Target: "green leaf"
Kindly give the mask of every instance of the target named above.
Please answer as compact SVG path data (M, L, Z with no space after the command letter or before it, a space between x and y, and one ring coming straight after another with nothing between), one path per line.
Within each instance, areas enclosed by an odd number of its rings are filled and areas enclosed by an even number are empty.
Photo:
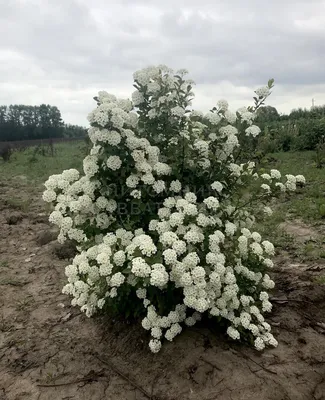
M269 80L268 83L268 87L271 88L273 87L274 79L273 78Z

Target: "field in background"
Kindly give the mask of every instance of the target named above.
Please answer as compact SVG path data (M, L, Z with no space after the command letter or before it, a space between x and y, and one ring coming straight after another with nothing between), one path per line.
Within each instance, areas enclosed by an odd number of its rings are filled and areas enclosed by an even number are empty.
M278 221L288 218L301 218L307 222L318 223L322 224L325 220L325 186L325 168L316 168L315 157L315 151L306 151L300 152L274 153L263 162L261 166L266 171L272 168L279 169L283 175L288 174L301 174L305 176L307 183L306 187L298 191L298 195L289 197L278 209L274 217ZM21 152L14 152L11 158L10 162L3 162L0 157L0 179L10 179L19 176L24 175L28 181L39 183L43 182L52 174L61 173L64 169L75 168L82 172L82 160L87 152L87 147L85 141L78 141L70 143L60 143L54 145L55 153L53 157L48 155L34 154L35 148L31 147Z
M28 181L36 182L38 183L43 182L51 175L61 173L64 169L75 168L81 171L82 167L82 161L86 153L86 145L84 141L74 141L67 143L58 143L54 144L54 156L38 154L35 154L35 147L30 147L23 151L15 151L11 157L9 162L5 162L0 159L0 179L7 179L14 178L21 175L24 175ZM44 146L44 151L49 150L48 146Z
M188 329L173 342L165 344L161 353L154 355L148 350L146 334L142 328L122 321L111 321L104 317L88 319L77 308L71 307L69 298L60 292L65 283L64 268L71 260L74 254L72 247L59 245L55 240L55 230L48 222L48 209L41 198L44 182L49 176L70 168L82 169L82 160L87 152L85 142L55 144L54 156L44 155L33 148L14 152L9 162L0 161L0 324L0 400L7 400L102 400L106 399L123 400L143 399L168 400L241 400L245 399L288 400L323 400L325 391L325 170L316 168L313 152L275 153L261 166L266 169L277 168L284 174L304 174L308 184L295 195L284 199L264 225L258 230L275 243L277 252L274 269L271 274L277 285L272 295L274 308L267 320L272 326L273 333L279 342L279 347L261 353L226 339L214 326L203 325Z
M290 221L295 221L300 223L322 228L325 224L325 168L316 168L314 151L275 153L265 159L260 166L267 172L272 168L280 170L282 174L303 174L306 178L306 187L298 189L295 195L290 195L274 208L274 214L262 225L257 229L271 240L280 249L292 245L292 239L290 234L284 230L284 226ZM54 156L35 154L35 148L31 147L23 151L14 152L9 162L3 162L0 158L0 180L19 181L23 180L26 185L41 195L43 184L50 175L61 173L64 169L75 168L82 173L82 160L87 153L87 144L83 141L54 144ZM308 243L299 249L299 255L313 255L325 259L325 251L318 241ZM12 204L25 204L25 202L14 197L8 201Z

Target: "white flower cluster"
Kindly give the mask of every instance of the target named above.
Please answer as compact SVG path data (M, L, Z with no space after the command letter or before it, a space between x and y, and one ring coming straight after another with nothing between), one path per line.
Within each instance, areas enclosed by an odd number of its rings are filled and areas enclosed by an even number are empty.
M55 206L48 220L60 227L59 242L69 239L76 241L78 253L65 271L68 281L62 292L73 296L72 304L78 306L89 316L100 310L106 310L115 300L118 307L124 296L134 295L143 311L142 327L151 333L149 345L152 352L159 352L163 339L171 341L181 332L184 326L192 326L206 313L214 317L221 317L228 321L228 335L236 341L246 334L254 338L256 349L261 350L267 345L278 345L262 315L272 309L267 292L275 286L267 272L273 265L274 245L252 229L255 221L254 208L245 207L247 199L236 199L236 191L249 188L249 182L260 181L259 197L266 200L285 191L292 191L306 182L303 176L286 175L286 182L281 182L281 173L275 170L259 175L256 171L254 163L236 164L235 153L239 145L238 130L235 125L238 118L245 127L243 134L255 136L261 131L253 123L256 113L247 108L240 108L236 114L228 110L228 102L220 99L214 112L204 113L189 110L192 82L183 78L187 71L180 70L176 75L164 65L137 71L134 76L136 90L132 95L132 101L117 98L106 92L100 92L96 98L98 106L88 117L90 122L89 137L93 145L89 155L83 161L83 177L75 170L68 170L59 175L53 175L46 181L43 199ZM263 213L271 216L272 210L263 203ZM258 95L268 95L265 88L258 91Z
M255 91L256 95L260 98L263 98L269 96L270 92L270 88L268 86L264 86L259 88Z

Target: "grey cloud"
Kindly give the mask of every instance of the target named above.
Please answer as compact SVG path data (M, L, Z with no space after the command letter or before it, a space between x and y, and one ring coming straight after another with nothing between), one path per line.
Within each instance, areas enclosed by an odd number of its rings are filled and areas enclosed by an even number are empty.
M0 90L0 103L6 101L19 102L17 86L20 82L33 89L21 91L30 99L42 96L59 102L70 119L81 118L82 106L73 104L77 96L85 96L93 90L113 88L124 93L127 86L132 92L132 72L148 65L163 63L176 69L185 67L190 71L190 75L198 84L197 88L211 86L220 88L223 82L231 82L235 87L244 86L252 88L265 83L269 77L274 77L278 85L283 88L316 87L325 83L323 68L325 61L325 32L321 23L325 13L325 1L309 0L274 1L238 0L223 1L207 0L178 0L178 2L154 0L94 0L90 2L86 0L13 0L0 4ZM69 93L68 100L63 98L63 93ZM83 98L82 103L89 105L89 100ZM313 25L312 18L321 22ZM7 56L7 64L2 58ZM51 92L46 94L46 87Z

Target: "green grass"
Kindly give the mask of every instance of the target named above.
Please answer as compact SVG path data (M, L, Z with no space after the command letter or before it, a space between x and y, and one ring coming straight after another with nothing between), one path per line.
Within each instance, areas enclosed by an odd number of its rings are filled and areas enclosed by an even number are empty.
M301 174L305 176L306 180L306 185L295 192L284 196L282 200L271 206L274 212L272 216L267 219L256 227L259 232L266 238L272 241L277 249L287 252L303 261L324 259L325 253L325 238L320 236L315 240L309 240L299 241L293 236L289 234L281 227L281 223L287 222L291 220L297 220L301 221L307 225L312 226L318 231L317 226L321 226L325 224L325 219L321 208L325 206L325 168L321 169L317 168L314 161L315 152L311 152L277 153L271 155L273 160L263 165L265 172L271 169L278 169L284 177L287 174L297 175Z
M321 276L316 277L314 281L316 283L325 285L325 275L321 275Z
M9 198L5 200L5 204L9 206L10 208L24 212L27 212L32 202L32 199L30 198L24 199L12 197Z
M0 268L9 268L9 262L6 260L0 260Z
M296 193L291 194L286 200L281 203L277 210L284 219L291 218L289 219L297 218L309 223L325 224L325 169L316 168L314 160L315 152L311 151L306 152L284 153L276 153L272 155L276 160L268 164L265 169L275 168L279 170L283 175L288 174L296 175L301 174L305 176L306 180L306 187L298 189Z
M267 225L267 229L272 229L277 226L282 222L289 219L300 219L310 224L325 224L325 169L316 168L315 159L315 152L311 151L305 151L307 152L279 153L272 154L272 160L262 166L267 170L274 168L280 170L282 175L289 174L295 175L300 174L305 176L307 183L304 188L299 188L296 193L288 195L280 204L276 206L275 212ZM55 156L45 156L40 154L34 155L35 148L30 148L22 152L15 152L9 162L5 162L0 159L1 178L11 180L15 177L25 181L30 186L34 183L40 186L50 175L61 173L64 169L75 168L82 171L82 161L86 153L86 145L83 141L71 143L61 143L55 145ZM12 197L13 207L21 208L25 208L25 204L22 204L22 200L17 201ZM278 241L281 243L291 241L286 237L281 234Z
M44 182L51 174L60 174L63 170L71 168L82 169L82 161L85 155L84 149L86 145L82 142L75 142L71 143L59 143L54 145L55 151L55 156L45 156L38 154L34 156L35 148L29 148L24 151L15 151L12 156L9 162L4 162L1 158L0 161L1 179L6 179L10 180L13 178L21 177L29 182L34 181L38 183Z

